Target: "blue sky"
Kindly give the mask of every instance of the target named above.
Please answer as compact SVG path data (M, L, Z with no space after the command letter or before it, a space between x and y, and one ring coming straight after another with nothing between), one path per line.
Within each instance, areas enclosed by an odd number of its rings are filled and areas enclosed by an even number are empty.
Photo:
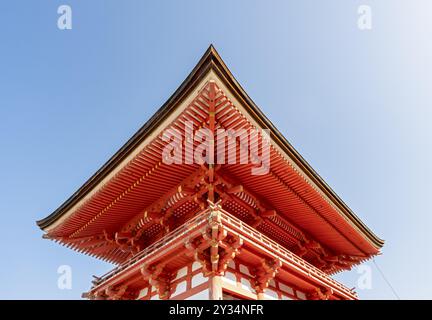
M431 181L432 60L431 23L432 2L426 1L255 1L209 1L0 1L0 136L0 214L1 218L0 249L3 258L0 267L0 299L77 299L89 288L92 274L99 275L109 270L111 266L42 239L35 222L53 211L92 175L167 99L191 70L208 46L213 43L233 73L252 98L294 146L371 229L387 241L382 254L376 261L401 298L431 298L432 276L430 272ZM394 295L373 264L369 263L372 269L372 290L357 290L363 299L395 299ZM73 29L61 31L57 27L57 7L63 4L69 4L73 11ZM73 272L73 290L57 289L57 267L70 264ZM372 30L362 31L357 28L358 5L369 5L372 10ZM353 288L359 276L354 270L338 275L337 279Z

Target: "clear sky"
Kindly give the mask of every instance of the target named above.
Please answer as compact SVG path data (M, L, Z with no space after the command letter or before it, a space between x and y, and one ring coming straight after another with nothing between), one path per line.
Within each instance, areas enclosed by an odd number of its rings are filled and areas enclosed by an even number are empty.
M89 288L92 274L100 275L113 267L44 239L34 221L51 213L79 187L160 107L192 69L209 44L213 43L235 76L253 99L294 146L369 227L386 241L382 256L375 258L376 262L401 298L432 298L431 287L432 283L430 238L432 217L430 206L431 193L432 85L432 1L367 0L355 1L97 1L16 1L0 1L0 208L1 222L0 245L0 299L77 299ZM372 289L358 291L362 299L396 298L371 261ZM58 30L57 25L57 7L66 3L72 7L72 30ZM72 290L59 290L57 268L61 265L71 265L73 278ZM372 30L359 30L357 25L359 5L369 5L372 10ZM357 286L358 273L354 270L336 276L350 287Z

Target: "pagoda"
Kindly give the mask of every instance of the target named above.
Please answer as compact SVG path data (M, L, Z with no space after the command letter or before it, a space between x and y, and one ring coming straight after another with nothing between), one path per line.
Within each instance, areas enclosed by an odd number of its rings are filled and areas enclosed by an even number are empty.
M36 223L44 232L43 236L77 251L114 264L114 268L103 276L94 277L90 290L82 295L89 299L133 299L144 300L167 299L211 299L216 300L261 299L296 300L315 299L350 300L358 298L356 292L333 279L331 275L351 268L378 254L383 244L334 192L281 134L250 98L233 76L214 48L210 46L193 70L169 99L107 163L54 212Z

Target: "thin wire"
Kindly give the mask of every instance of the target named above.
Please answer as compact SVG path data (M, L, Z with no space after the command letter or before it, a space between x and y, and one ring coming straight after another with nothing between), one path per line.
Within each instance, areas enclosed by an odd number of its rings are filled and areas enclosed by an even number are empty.
M374 258L372 260L377 269L381 275L382 277L390 288L398 300L401 300L399 296L394 288L388 280L382 271L377 264Z

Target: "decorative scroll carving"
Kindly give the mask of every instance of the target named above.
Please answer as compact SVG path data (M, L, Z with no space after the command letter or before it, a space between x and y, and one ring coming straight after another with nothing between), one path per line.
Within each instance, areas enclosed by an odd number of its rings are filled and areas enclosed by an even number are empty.
M193 242L190 238L186 241L185 246L189 251L188 255L193 256L195 260L201 263L204 276L217 275L222 275L226 270L229 261L235 258L240 252L240 247L242 246L243 242L239 236L232 236L227 237L228 233L223 227L220 218L220 214L217 209L220 209L220 203L214 204L212 202L208 201L211 211L209 219L209 228L203 232L200 239L195 239Z
M315 288L315 290L307 295L307 298L310 300L329 300L331 297L333 293L333 290L330 288Z
M115 288L110 286L109 287L105 289L105 293L109 300L120 300L125 295L127 288L127 286L123 286Z
M209 247L210 243L210 237L206 235L208 231L205 231L202 236L202 240L197 240L198 243L195 243L190 240L186 241L185 246L189 251L188 255L192 255L195 261L199 262L201 264L203 273L206 277L207 276L212 273L211 272L211 265L206 253L205 254L205 250Z
M144 265L141 269L141 274L143 275L144 279L148 280L150 285L154 286L156 288L159 295L160 299L169 299L172 291L171 288L171 283L173 276L170 272L165 271L165 264L159 264L155 266L149 266Z
M236 256L240 254L241 247L243 244L243 240L238 236L233 236L228 240L224 242L224 246L223 253L220 254L220 258L217 272L219 273L217 274L224 274L228 266L229 262L230 261L234 260Z
M282 263L278 258L273 260L263 260L261 266L252 271L256 275L253 281L254 287L257 293L263 293L268 286L270 280L274 278L279 269L282 265Z
M104 289L99 290L93 293L84 293L83 292L82 297L90 300L121 300L134 299L136 296L136 292L128 290L128 286L126 285L120 285L118 286L109 286Z

